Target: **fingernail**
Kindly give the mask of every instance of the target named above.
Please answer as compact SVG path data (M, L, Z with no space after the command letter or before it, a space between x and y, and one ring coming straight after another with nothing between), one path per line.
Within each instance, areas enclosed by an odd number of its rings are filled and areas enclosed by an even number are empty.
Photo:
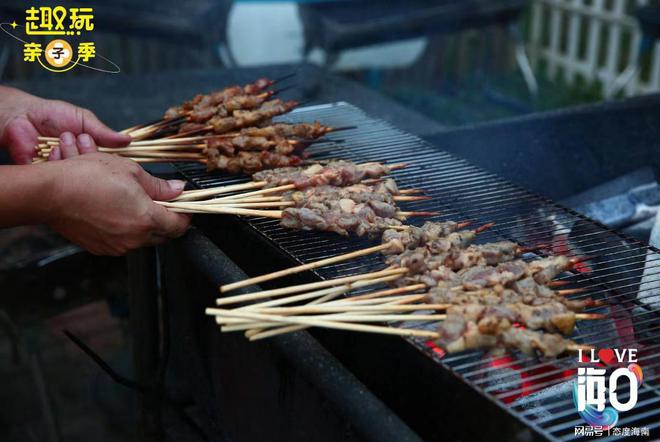
M87 150L92 149L93 143L93 141L91 137L87 134L82 134L78 135L78 142L80 147Z
M64 145L70 146L75 144L75 138L73 134L69 132L65 132L61 134L60 139L61 143Z
M186 184L186 182L181 180L168 180L168 184L171 190L177 192L181 192L184 188Z

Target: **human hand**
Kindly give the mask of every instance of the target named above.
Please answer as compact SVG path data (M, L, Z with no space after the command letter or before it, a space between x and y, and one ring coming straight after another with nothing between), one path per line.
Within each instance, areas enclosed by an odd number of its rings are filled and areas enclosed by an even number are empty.
M96 143L108 147L119 147L127 145L131 140L130 136L116 132L106 126L90 111L62 101L42 99L12 88L0 87L0 145L8 148L13 161L17 164L29 164L35 152L34 148L38 142L38 136L60 137L60 147L52 150L50 160L70 158L77 155L96 151Z
M172 212L157 204L152 200L169 200L179 195L186 183L176 180L167 181L153 177L131 160L107 154L93 153L61 161L45 163L30 167L39 167L47 174L50 184L50 194L43 199L46 206L45 221L63 236L94 254L103 255L121 255L130 250L145 246L160 244L168 238L174 238L184 234L190 222L190 216Z

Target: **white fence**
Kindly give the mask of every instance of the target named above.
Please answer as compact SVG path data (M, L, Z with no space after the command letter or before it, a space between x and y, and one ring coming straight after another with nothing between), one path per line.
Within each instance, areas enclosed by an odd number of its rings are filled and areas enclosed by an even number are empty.
M625 83L623 91L626 96L641 94L660 90L660 44L656 42L649 56L639 57L641 34L638 24L632 14L636 7L646 4L648 0L535 0L532 7L530 38L530 54L534 67L538 67L542 60L546 64L548 76L553 79L562 74L566 82L573 83L579 74L588 81L598 80L602 83L604 96L611 96L614 90Z

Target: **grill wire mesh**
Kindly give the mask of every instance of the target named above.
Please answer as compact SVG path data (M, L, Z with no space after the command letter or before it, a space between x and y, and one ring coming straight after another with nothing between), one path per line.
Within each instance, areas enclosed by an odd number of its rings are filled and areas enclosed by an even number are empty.
M357 126L353 129L329 134L329 142L315 144L308 149L315 160L338 158L361 162L407 163L409 167L392 173L400 188L423 188L431 200L401 203L402 210L441 211L433 220L474 220L476 225L494 222L495 226L479 236L477 243L508 239L525 246L544 244L549 250L525 255L525 259L556 253L591 258L575 270L562 274L558 279L566 282L565 288L585 288L585 292L570 296L574 299L589 297L607 301L607 306L588 310L608 314L607 320L579 321L572 339L599 348L637 348L645 379L639 391L637 406L628 412L620 413L618 425L622 427L647 426L652 434L660 425L660 392L658 384L660 332L660 252L584 217L577 213L482 170L382 121L370 117L347 102L301 108L279 119L288 122L310 122L316 120L333 127ZM513 352L503 357L477 351L448 355L421 340L409 339L411 344L493 400L503 408L550 440L572 440L576 438L574 426L586 425L577 414L571 394L577 363L576 354L549 360ZM332 233L292 231L280 227L276 219L245 218L246 222L295 260L304 263L373 245L374 240L341 237ZM248 178L207 172L202 166L180 163L175 166L192 183L201 188L243 182ZM382 257L375 255L318 269L317 276L325 279L365 272L383 268ZM422 224L426 219L409 219L411 224ZM417 324L421 327L433 327L429 324ZM618 436L611 436L606 440L617 440Z

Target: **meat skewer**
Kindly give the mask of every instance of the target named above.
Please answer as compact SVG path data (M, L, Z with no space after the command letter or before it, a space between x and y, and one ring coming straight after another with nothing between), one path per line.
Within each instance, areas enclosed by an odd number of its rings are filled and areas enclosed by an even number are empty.
M251 110L235 110L231 114L226 116L218 115L213 116L207 121L203 123L187 123L181 126L178 136L188 136L194 133L199 134L199 133L210 132L219 135L232 131L259 124L269 120L274 117L289 112L298 105L297 101L291 100L285 102L279 99L274 99L263 103L259 108Z
M387 230L383 232L382 243L392 243L393 247L389 248L385 254L400 254L407 250L413 250L435 241L444 240L447 236L470 224L467 222L458 223L453 221L437 222L428 221L422 227L410 226L410 228L404 231L392 230ZM475 234L485 230L493 225L488 224L481 227L473 232ZM459 235L455 240L463 241ZM460 235L470 235L467 232Z
M570 334L577 319L602 319L602 315L586 314L577 314L570 311L566 312L555 306L531 307L524 304L522 308L514 304L497 307L471 306L462 306L458 310L456 306L438 305L422 306L418 305L393 305L387 304L379 304L348 306L348 305L253 308L249 309L250 312L288 316L298 318L304 317L345 322L429 321L439 321L448 319L448 314L436 314L418 313L425 310L448 310L449 314L460 315L479 324L481 334L493 334L505 327L509 327L514 322L523 323L532 329L541 329L552 331L559 329L565 334ZM228 319L219 312L216 319L219 324L234 324L222 327L222 331L235 331L275 327L279 325L270 321L255 323L249 319ZM317 314L320 316L297 316L301 314ZM217 313L210 309L210 314Z
M302 160L302 150L312 143L280 137L257 137L240 135L229 138L210 136L180 139L135 141L126 147L116 148L98 147L98 151L123 156L152 158L161 156L166 162L168 158L181 158L184 153L188 159L194 160L211 159L209 169L225 169L234 173L243 172L249 173L279 164L290 165L300 164ZM59 139L40 137L37 147L37 157L47 159L54 147L59 146ZM275 154L278 159L275 163L273 159ZM249 152L244 154L239 153L243 151ZM224 164L222 159L226 159Z
M315 164L298 167L285 167L269 170L264 170L253 174L254 187L269 189L277 187L283 190L304 189L314 186L331 184L337 186L344 186L358 183L369 178L380 178L391 173L389 172L406 166L402 164L385 165L378 163L355 164L347 161L332 161L326 164ZM200 199L231 192L237 190L231 186L207 189L186 191L172 201L193 200ZM253 192L231 196L232 199L244 197L253 196Z
M307 230L331 231L345 236L354 231L358 236L378 233L390 226L400 225L399 218L408 214L398 210L393 195L398 193L398 189L394 180L389 179L372 186L357 184L345 187L322 185L284 194L283 201L292 201L297 207L285 209L283 213L282 223L284 227ZM410 214L421 216L429 216L437 214L436 212L415 212Z
M570 310L578 312L582 311L586 308L599 306L603 303L589 299L571 300L562 295L562 291L556 292L545 286L539 285L533 282L538 285L538 295L526 295L517 290L508 288L490 288L472 291L465 290L460 287L449 289L442 287L435 287L430 289L425 301L432 304L469 304L498 305L504 303L521 303L534 306L554 302L559 302L563 304Z
M450 353L481 349L488 349L499 354L508 349L516 349L527 355L532 355L539 353L547 357L555 357L569 351L588 348L587 346L582 346L558 334L547 333L510 326L502 326L493 333L485 333L480 330L478 324L459 315L451 314L438 326L439 338L435 341L440 347Z
M550 302L542 305L531 305L523 303L511 303L491 305L475 304L463 304L453 306L447 309L447 318L451 315L458 315L477 324L481 333L492 334L503 328L509 328L515 323L520 323L531 329L540 329L551 332L558 332L569 336L573 331L578 318L599 319L604 316L594 314L580 315L569 309L561 302Z
M348 161L337 160L322 164L314 164L310 166L293 168L282 168L271 170L265 170L253 175L254 179L267 182L266 187L273 187L288 184L293 184L295 189L302 190L311 187L323 185L346 186L358 183L367 179L377 179L387 175L393 170L406 166L402 164L392 165L386 165L374 162L361 164L356 164Z
M496 266L476 266L468 268L453 275L448 274L446 279L436 279L436 285L440 286L449 287L460 285L467 290L477 290L488 287L509 286L515 290L523 290L522 284L527 281L532 281L538 284L545 285L552 279L563 272L571 269L580 261L560 255L548 257L529 262L515 260L501 263Z
M212 107L222 104L233 97L242 96L249 96L257 94L273 84L275 82L266 78L260 78L254 82L243 86L230 86L218 91L213 92L209 94L199 94L191 100L185 102L180 106L175 106L168 109L165 113L164 118L173 118L184 115L188 112Z
M278 123L265 126L244 128L239 132L239 135L254 137L294 137L307 140L316 139L328 133L339 130L340 129L321 125L318 121L314 123L298 123L292 124Z
M353 212L345 212L338 209L333 209L321 212L320 210L288 208L283 211L250 212L236 212L235 214L281 218L283 227L312 230L329 231L348 235L349 229L360 235L378 232L401 224L400 220L412 216L424 216L435 215L435 212L394 211L393 218L385 218L378 216L370 207L364 206ZM234 209L240 209L247 210L251 207L280 207L292 204L292 202L282 202L242 203L238 202L233 204L201 204L193 202L179 201L168 202L156 201L155 202L179 213L220 213L231 214ZM299 224L293 224L293 216L299 216Z
M401 194L396 183L393 179L389 178L371 185L362 183L354 184L343 187L328 185L323 185L311 187L305 189L286 192L282 195L282 201L294 201L298 207L304 207L329 200L337 200L348 199L358 203L366 203L374 201L390 204L394 204L396 200L403 201L416 201L430 198L422 196L406 196Z
M244 173L251 174L267 169L289 167L294 167L303 163L303 159L299 156L295 155L288 155L275 152L265 151L259 152L241 151L233 156L221 155L217 149L208 149L207 154L207 169L210 171L219 170L234 174Z
M395 230L386 230L383 234L383 240L382 244L364 249L332 257L271 273L224 285L220 287L220 292L225 293L240 288L289 275L352 259L358 257L380 252L384 254L389 254L390 248L394 253L402 248L401 236L405 235L409 237L415 234L406 235L408 231L404 232L400 232ZM410 226L410 230L414 232L419 231L426 231L428 235L434 235L433 237L438 238L441 233L447 234L455 231L468 225L468 223L457 223L449 221L440 223L436 222L426 222L422 228Z

